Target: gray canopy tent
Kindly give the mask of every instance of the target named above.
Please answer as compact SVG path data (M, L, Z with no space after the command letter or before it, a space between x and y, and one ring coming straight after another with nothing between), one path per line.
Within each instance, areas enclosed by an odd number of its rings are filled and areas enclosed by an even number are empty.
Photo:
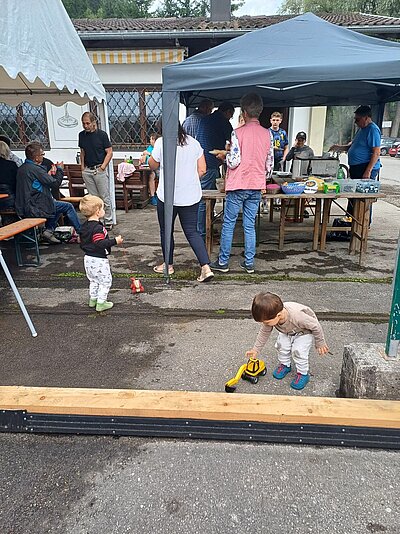
M281 23L243 35L177 64L163 68L163 137L165 188L166 253L168 258L171 231L179 102L191 107L196 105L202 98L210 98L215 101L228 100L238 104L242 95L250 91L259 93L267 107L280 106L357 105L362 104L379 105L378 123L382 120L384 103L400 100L400 44L366 36L329 23L310 13L306 13ZM281 44L277 51L277 43Z

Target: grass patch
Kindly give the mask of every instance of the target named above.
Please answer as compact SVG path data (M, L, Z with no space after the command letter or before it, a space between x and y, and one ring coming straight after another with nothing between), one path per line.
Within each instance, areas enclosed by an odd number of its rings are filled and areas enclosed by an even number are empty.
M391 284L393 280L392 277L373 278L351 277L308 277L284 275L264 275L258 274L254 275L242 274L232 274L220 275L216 274L215 281L240 281L252 283L258 283L268 281L280 281L301 282L305 283L314 282L345 282L365 284L367 283L378 284ZM163 280L163 276L155 273L143 273L137 272L135 273L113 273L113 278L129 278L133 276L142 279L156 279ZM184 281L195 281L197 275L195 271L189 270L183 270L179 271L175 271L175 274L171 276L171 280ZM82 278L86 276L84 272L65 272L54 275L55 277L64 278Z

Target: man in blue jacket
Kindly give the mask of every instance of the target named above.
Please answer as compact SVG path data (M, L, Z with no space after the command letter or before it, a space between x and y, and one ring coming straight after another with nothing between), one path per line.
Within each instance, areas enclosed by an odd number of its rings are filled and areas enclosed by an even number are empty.
M53 235L59 218L62 214L67 216L70 222L79 234L80 229L80 222L76 212L72 204L67 202L58 201L53 198L51 191L51 186L59 186L63 177L63 172L58 172L55 165L48 173L43 165L44 150L41 144L37 142L33 142L28 144L25 150L26 160L19 168L17 174L16 196L15 207L18 216L22 218L38 217L47 219L42 237L50 244L57 244L61 242Z

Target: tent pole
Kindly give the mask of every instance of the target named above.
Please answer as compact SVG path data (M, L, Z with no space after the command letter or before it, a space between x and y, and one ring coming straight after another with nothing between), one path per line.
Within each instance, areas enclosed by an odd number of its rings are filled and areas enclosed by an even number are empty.
M116 224L116 204L115 193L114 174L113 159L111 159L108 165L109 190L111 203L112 215L113 224ZM107 134L110 137L109 123L108 118L108 113L106 101L102 100L98 105L100 123L101 129L103 129Z
M0 263L7 278L11 288L15 296L21 310L27 323L33 337L37 337L37 333L28 313L25 306L23 301L16 286L6 263L3 257L1 249L0 252Z
M165 267L164 276L169 283L168 264L168 260L171 248L171 242L175 179L175 165L177 145L179 113L179 92L175 91L162 91L162 127L163 149L163 165L164 187L164 210L165 232Z

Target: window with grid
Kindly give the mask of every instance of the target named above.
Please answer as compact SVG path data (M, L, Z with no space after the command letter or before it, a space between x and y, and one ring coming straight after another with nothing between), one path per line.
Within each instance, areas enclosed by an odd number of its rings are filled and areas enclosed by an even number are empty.
M27 144L32 141L39 141L46 150L50 149L49 136L48 131L46 114L44 105L35 107L28 103L24 102L14 108L4 103L0 103L0 134L8 136L11 141L11 149L24 149Z
M117 87L106 87L108 113L109 117L110 137L111 142L114 149L141 149L149 145L149 138L151 134L158 131L158 121L160 120L162 112L162 99L161 86L151 87L129 87L115 86Z

